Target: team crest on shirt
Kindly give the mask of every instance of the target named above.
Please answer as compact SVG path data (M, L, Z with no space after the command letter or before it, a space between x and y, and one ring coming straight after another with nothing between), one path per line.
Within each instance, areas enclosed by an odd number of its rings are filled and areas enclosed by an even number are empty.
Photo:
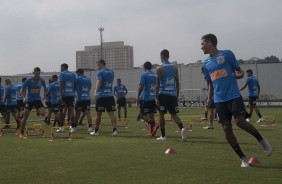
M217 59L217 63L220 64L224 63L224 56L218 56Z

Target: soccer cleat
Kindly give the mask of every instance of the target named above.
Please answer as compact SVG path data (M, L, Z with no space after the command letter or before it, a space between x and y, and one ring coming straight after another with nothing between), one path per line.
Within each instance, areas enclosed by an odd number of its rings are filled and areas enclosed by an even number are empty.
M112 133L112 136L117 136L118 134L116 130Z
M248 118L246 118L246 122L250 123L250 119Z
M88 132L93 132L93 130L90 126L88 129Z
M188 134L188 130L186 128L182 128L181 133L182 141L187 141Z
M70 127L70 132L73 133L76 131L76 127Z
M203 127L203 129L214 129L212 125L208 125L208 126Z
M90 131L90 135L98 136L99 135L99 131L95 132L96 131L92 131L91 133Z
M154 136L159 128L159 125L155 123L152 129L150 134L148 135L152 137L153 136Z
M260 142L260 143L262 146L266 155L269 156L271 156L272 152L272 148L270 144L267 140L267 139L263 137L263 138Z
M24 133L20 133L19 138L26 138L24 135Z
M265 119L261 118L255 123L262 123L264 120Z
M241 167L245 168L250 166L249 165L249 164L246 158L247 157L245 157L241 159Z
M58 133L65 132L65 129L61 127L62 128L57 129L56 132Z
M159 136L161 137L155 139L158 141L166 141L166 137L164 136L165 137Z

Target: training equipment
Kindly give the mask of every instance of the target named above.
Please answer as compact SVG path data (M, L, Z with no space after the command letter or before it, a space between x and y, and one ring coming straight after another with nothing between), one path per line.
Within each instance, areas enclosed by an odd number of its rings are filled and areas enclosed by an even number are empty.
M268 115L270 116L263 116L263 121L259 122L262 124L260 125L264 127L269 126L276 126L276 124L275 117L272 115Z
M44 137L44 130L42 129L42 125L40 124L34 124L30 126L26 126L26 136L40 136Z
M70 127L68 126L64 126L62 127L51 127L50 134L51 132L51 140L54 140L56 138L67 138L69 140L73 139L72 138L72 132L70 131ZM61 130L63 129L68 131L58 131L56 130Z
M255 157L251 157L248 162L249 164L254 165L258 164L261 162Z
M172 154L176 153L174 149L172 148L170 148L166 150L165 153L166 154Z
M122 119L118 119L116 123L118 127L121 127L128 128L128 124L129 122L127 118L120 118Z
M5 124L3 125L5 126L1 127L0 132L0 136L2 136L4 134L12 134L10 133L17 135L17 130L18 130L17 126L19 126L15 123L10 123L12 124Z

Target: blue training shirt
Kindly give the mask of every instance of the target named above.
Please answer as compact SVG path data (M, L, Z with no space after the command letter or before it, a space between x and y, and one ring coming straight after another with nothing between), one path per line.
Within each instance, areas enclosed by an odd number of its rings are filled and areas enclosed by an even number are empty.
M66 70L66 71L61 72L59 76L60 81L64 83L64 87L62 91L62 97L70 96L74 96L75 91L74 90L74 86L76 78L75 74Z
M27 102L35 101L37 100L41 100L41 98L40 91L42 86L46 88L46 84L44 79L40 78L38 79L40 80L35 80L34 77L30 77L30 79L29 77L23 85L22 88L23 90L27 90Z
M112 89L114 77L114 73L111 69L107 68L102 68L97 74L97 80L101 80L102 82L101 87L99 89L97 93L97 97L99 98L108 97L113 97L113 94Z
M50 84L48 92L50 92L50 99L51 97L50 101L52 105L54 105L59 104L60 92L60 83L56 81L57 82L52 82L54 83Z
M22 100L23 99L20 92L22 88L23 84L22 82L19 82L16 87L17 91L17 100Z
M160 83L160 87L159 94L163 94L171 96L176 96L176 83L175 78L174 65L168 61L166 61L162 63L162 67L164 68L164 74L161 79Z
M236 59L234 54L229 50L221 50L217 55L213 56L210 57L205 60L204 61L204 70L205 76L207 80L211 80L214 88L214 102L216 103L220 102L224 102L237 98L241 97L241 96L237 82L237 80L232 74L236 71L234 70L239 69L239 65Z
M127 89L125 85L121 84L122 85L116 85L114 88L114 92L115 92L118 99L125 97L125 92L127 92Z
M140 85L144 86L142 94L140 98L141 100L146 101L151 101L155 100L156 94L156 75L153 71L147 70L141 76Z
M6 105L9 106L13 105L17 105L17 90L15 86L11 84L7 86L5 91L6 101Z
M4 100L5 97L4 94L5 89L4 89L3 85L0 84L0 105L3 105L5 103Z
M78 76L76 79L76 93L77 101L82 101L89 100L91 99L90 95L91 87L91 79L85 76Z
M251 76L247 79L246 83L248 87L248 96L255 97L259 96L258 95L258 89L259 83L257 79L255 78L257 77Z

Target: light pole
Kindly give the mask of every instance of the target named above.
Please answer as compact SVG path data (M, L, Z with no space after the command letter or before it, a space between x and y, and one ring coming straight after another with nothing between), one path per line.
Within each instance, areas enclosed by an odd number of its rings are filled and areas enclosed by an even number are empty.
M100 27L98 30L100 31L100 44L101 42L100 47L100 53L101 51L100 55L101 53L100 59L103 59L103 34L104 28Z

